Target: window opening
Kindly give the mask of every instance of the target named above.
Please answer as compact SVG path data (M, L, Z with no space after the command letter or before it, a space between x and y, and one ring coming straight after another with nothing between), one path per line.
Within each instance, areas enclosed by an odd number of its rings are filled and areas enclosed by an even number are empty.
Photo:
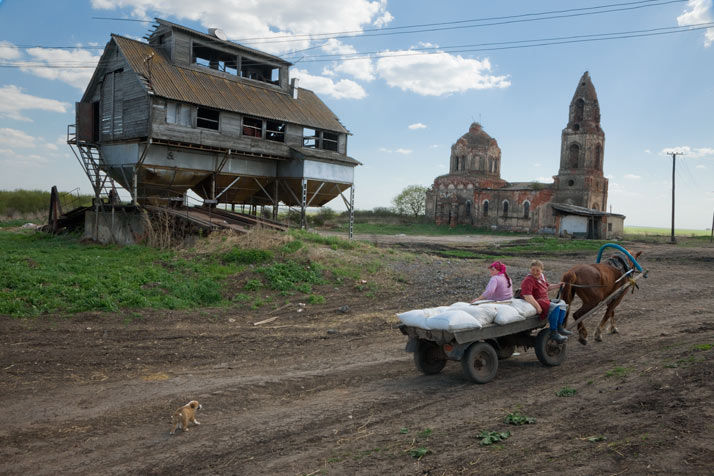
M218 110L201 107L198 107L197 112L197 127L202 128L217 130L219 129L219 119L220 113Z
M238 75L237 64L237 56L232 54L222 52L222 51L198 44L193 44L193 63L212 69L228 73L234 75Z
M524 201L524 218L527 219L529 218L530 210L530 204L527 200L525 203Z
M286 124L281 122L268 120L266 123L266 139L269 140L279 142L284 142Z
M483 216L488 216L489 210L489 203L486 199L483 204Z
M582 121L583 120L584 112L584 100L580 97L576 102L575 106L574 117L574 122L578 123Z
M578 166L579 157L580 153L580 149L578 145L576 144L572 144L569 149L569 159L570 167L573 168L577 168Z
M303 128L303 147L308 148L317 148L319 140L319 136L317 135L317 131L313 129Z
M247 58L242 57L241 61L240 76L241 77L277 85L279 84L280 72L279 68Z
M503 203L502 207L503 211L503 217L506 217L508 214L509 206L509 202L504 200Z
M191 105L169 102L168 101L166 111L166 122L170 124L174 124L188 127L192 127L191 120Z
M243 135L251 137L255 137L262 138L262 120L260 119L248 117L243 117Z
M595 152L594 169L599 170L600 168L602 152L602 148L600 144L599 143L596 147Z
M338 149L338 134L330 132L324 131L322 133L322 148L326 150L337 151Z
M608 232L612 232L612 223L608 223Z

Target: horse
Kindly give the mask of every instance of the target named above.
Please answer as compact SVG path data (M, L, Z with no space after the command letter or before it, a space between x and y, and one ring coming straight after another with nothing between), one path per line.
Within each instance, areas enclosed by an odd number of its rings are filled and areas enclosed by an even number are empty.
M631 259L623 255L617 254L606 263L584 264L576 265L564 273L561 280L564 284L561 296L568 305L568 309L565 319L566 324L570 311L570 304L576 294L582 301L582 307L573 313L573 319L577 319L598 305L623 284L621 279L634 265ZM603 331L607 322L610 322L610 332L614 334L618 333L614 318L614 311L627 293L624 292L608 303L605 314L595 332L595 340L601 343ZM588 333L583 323L579 321L578 326L579 340L581 344L586 345ZM641 251L633 255L635 261L641 255Z

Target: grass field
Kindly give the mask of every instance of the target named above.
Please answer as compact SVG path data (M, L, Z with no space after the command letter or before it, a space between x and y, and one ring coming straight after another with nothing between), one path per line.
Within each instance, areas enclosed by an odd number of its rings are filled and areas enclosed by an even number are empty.
M468 225L458 225L454 227L442 226L431 223L395 224L355 223L353 227L354 233L363 234L382 234L393 235L397 234L439 236L446 235L489 235L516 236L520 235L529 236L525 234L479 228ZM341 231L347 231L348 225L342 224L337 228Z
M638 226L624 226L624 233L627 235L662 236L671 236L671 228ZM711 236L711 230L679 229L675 228L675 236Z

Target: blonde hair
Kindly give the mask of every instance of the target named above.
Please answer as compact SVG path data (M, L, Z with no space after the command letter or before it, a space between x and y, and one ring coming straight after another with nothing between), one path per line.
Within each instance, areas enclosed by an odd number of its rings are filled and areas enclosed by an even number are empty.
M539 267L542 271L544 268L544 267L543 263L539 260L536 259L531 262L530 267Z

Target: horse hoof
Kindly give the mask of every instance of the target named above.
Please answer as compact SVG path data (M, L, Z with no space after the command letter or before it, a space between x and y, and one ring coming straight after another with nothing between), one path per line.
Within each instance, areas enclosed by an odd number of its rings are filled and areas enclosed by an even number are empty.
M600 335L596 335L598 336L595 336L595 341L598 342L602 342L602 339Z
M619 332L617 328L616 327L612 327L610 331L612 335L613 334L618 334Z
M588 342L586 338L582 338L582 337L578 339L578 342L583 345L587 345Z

